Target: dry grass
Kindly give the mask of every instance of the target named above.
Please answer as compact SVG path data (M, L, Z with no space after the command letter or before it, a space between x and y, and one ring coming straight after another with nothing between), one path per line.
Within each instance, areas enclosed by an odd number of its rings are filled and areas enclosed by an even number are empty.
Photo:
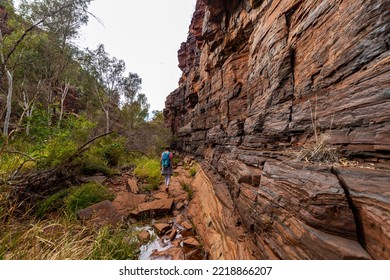
M331 164L338 163L339 158L337 150L335 147L327 143L329 136L325 134L320 131L320 127L317 116L318 106L318 99L317 94L315 100L314 109L311 102L309 103L310 107L311 117L311 122L315 143L306 143L297 154L297 160L315 163L320 163ZM330 132L332 130L334 115L330 125Z
M329 138L323 134L317 134L315 143L309 143L305 144L302 148L297 154L297 161L304 161L308 162L317 163L333 164L338 162L338 153L335 147L325 142Z
M134 237L135 233L131 229L109 228L107 227L98 229L90 228L81 225L76 221L59 221L55 222L43 221L31 221L30 225L13 222L1 226L2 230L0 234L0 259L9 260L77 260L100 259L136 259L138 245Z

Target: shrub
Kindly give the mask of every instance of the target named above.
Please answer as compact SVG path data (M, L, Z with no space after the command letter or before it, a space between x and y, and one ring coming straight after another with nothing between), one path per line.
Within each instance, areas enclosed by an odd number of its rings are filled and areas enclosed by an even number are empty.
M70 139L66 139L65 137L56 137L48 141L45 148L39 152L40 154L38 164L41 167L52 167L60 164L69 157L77 151L77 145L74 141Z
M67 210L72 212L76 212L81 209L88 207L96 203L106 200L113 200L114 196L107 188L100 184L96 182L89 182L73 189L69 195L65 199L65 205Z
M190 176L193 177L195 176L197 172L195 167L194 167L190 169L189 172Z
M99 173L101 173L107 176L112 176L114 173L112 169L110 168L105 160L97 155L89 152L86 152L79 160L78 158L78 163L81 167L81 172L86 175L93 175Z
M160 162L156 159L152 159L145 157L143 157L135 161L136 167L134 171L134 174L138 179L146 181L150 186L150 189L159 185L161 176L160 171Z
M37 205L37 208L35 212L35 216L38 218L42 218L43 217L47 214L54 211L64 208L64 201L65 197L69 194L69 190L65 189L58 192L47 198Z
M102 141L101 146L102 144L101 149L102 155L107 162L110 167L118 166L124 159L126 154L125 148L125 144L126 140L122 137L116 138L110 137L108 137Z

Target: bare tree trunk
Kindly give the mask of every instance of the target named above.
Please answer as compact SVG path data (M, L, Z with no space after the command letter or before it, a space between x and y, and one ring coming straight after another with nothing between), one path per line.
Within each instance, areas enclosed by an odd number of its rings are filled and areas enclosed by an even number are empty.
M9 126L12 107L12 103L13 85L13 76L12 74L7 67L5 57L4 59L3 48L4 44L3 43L3 36L0 28L0 53L2 65L2 68L6 74L7 78L8 86L8 90L6 104L6 114L4 124L3 133L6 139L8 138L9 132Z
M94 86L96 87L96 92L98 99L103 111L104 111L106 118L106 133L109 133L110 129L110 103L107 104L107 106L105 106L104 101L103 102L101 95L100 97L99 91L97 87L98 86Z
M20 103L21 108L22 106L23 112L18 123L18 127L20 127L23 121L24 116L28 117L27 118L26 133L26 135L29 135L30 127L30 117L32 116L35 106L35 101L39 95L40 93L40 89L41 79L38 83L37 91L31 101L28 96L24 87L24 81L23 84L22 92L23 96L22 95L23 99Z
M8 137L9 133L10 115L11 117L12 104L13 84L13 77L11 73L7 68L6 71L8 83L8 89L6 107L6 114L4 124L4 128L3 133L5 137Z
M65 87L61 95L60 112L59 120L58 124L58 128L60 125L63 117L64 111L64 102L66 98L69 91L69 88L71 86L67 83L65 83Z
M106 115L106 133L109 133L110 129L110 116L108 107L105 111Z

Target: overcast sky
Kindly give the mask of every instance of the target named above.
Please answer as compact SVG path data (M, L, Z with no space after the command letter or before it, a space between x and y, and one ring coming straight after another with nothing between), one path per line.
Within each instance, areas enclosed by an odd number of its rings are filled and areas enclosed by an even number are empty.
M142 92L146 95L151 106L151 110L162 110L168 94L177 88L181 72L178 66L177 52L182 42L186 41L190 22L195 8L195 0L94 0L88 10L102 21L103 25L91 17L88 26L82 28L79 44L82 48L87 47L95 49L99 43L104 44L109 56L125 60L127 72L136 72L142 79Z

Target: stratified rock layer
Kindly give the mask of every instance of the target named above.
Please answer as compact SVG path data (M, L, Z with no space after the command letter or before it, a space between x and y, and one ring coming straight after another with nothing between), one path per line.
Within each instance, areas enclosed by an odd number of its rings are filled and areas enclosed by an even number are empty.
M390 259L390 75L390 0L326 0L322 1L280 0L198 0L187 40L178 51L179 66L183 72L178 88L167 97L164 113L168 124L178 139L178 148L197 157L204 162L203 166L212 166L215 171L203 173L205 177L221 176L223 181L210 192L229 194L228 213L236 215L252 238L245 246L256 246L246 249L234 243L237 236L229 233L219 246L217 258L246 258L255 257L275 259ZM340 163L312 164L307 156L302 156L304 163L295 161L297 150L316 146L330 146L340 159ZM216 240L230 227L223 222L227 219L222 211L204 219L204 224L222 224L211 234L203 234L205 244L215 244L207 238ZM239 253L227 253L234 245Z

